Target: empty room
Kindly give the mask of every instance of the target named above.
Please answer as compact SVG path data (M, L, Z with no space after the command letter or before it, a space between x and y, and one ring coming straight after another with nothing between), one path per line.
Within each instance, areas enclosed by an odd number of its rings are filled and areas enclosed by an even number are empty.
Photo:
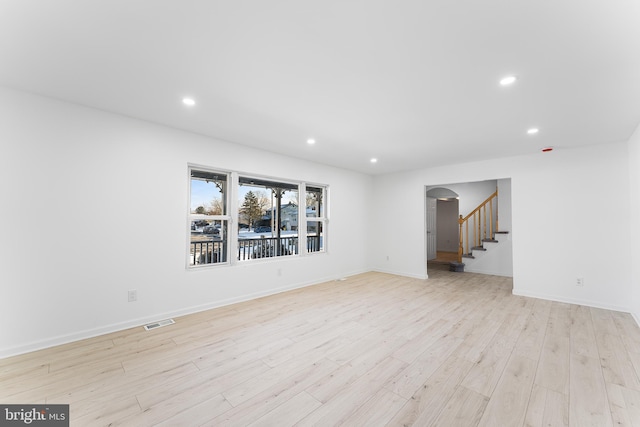
M0 425L143 426L640 426L640 3L626 1L558 2L468 1L164 1L0 0Z

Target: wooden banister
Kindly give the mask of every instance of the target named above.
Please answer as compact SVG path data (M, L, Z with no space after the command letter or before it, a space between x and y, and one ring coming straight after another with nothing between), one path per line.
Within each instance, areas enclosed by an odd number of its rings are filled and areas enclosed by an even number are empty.
M482 239L487 239L487 235L493 239L494 232L498 230L497 209L495 211L496 215L494 219L494 201L497 206L498 189L466 216L460 215L458 220L459 226L459 237L458 262L462 262L463 254L470 254L470 241L473 240L471 247L476 246L482 246ZM473 239L469 234L469 220L473 217ZM489 208L489 214L487 217L487 204ZM464 234L463 231L463 224L464 226Z

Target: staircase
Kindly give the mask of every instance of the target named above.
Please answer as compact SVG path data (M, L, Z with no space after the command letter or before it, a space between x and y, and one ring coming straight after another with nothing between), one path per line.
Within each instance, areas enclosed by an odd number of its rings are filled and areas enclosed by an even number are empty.
M478 257L482 257L483 254L489 250L493 249L491 244L496 244L500 243L504 239L506 239L509 232L507 231L498 231L494 233L494 238L483 239L480 246L475 246L471 248L471 252L466 254L462 254L461 260L475 259Z
M461 269L466 272L502 276L512 277L512 245L510 232L496 232L493 239L488 239L478 248L473 248L470 254L465 254L462 258Z
M487 264L491 263L490 258L498 256L497 254L491 255L486 254L490 251L495 251L501 241L509 241L510 247L510 238L508 231L499 231L498 224L498 189L496 191L464 218L461 214L458 221L459 225L459 236L458 265L463 263L467 266L467 271L472 271L474 266L480 262L475 259L487 258Z

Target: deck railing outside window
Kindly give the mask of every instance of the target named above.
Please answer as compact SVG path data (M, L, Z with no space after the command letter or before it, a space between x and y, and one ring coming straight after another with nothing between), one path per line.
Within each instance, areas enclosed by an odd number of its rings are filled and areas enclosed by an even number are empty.
M262 258L282 256L294 255L299 253L298 240L298 236L286 236L279 239L275 237L270 237L239 239L237 257L239 261ZM191 242L190 255L190 265L207 264L212 264L226 262L224 254L226 253L225 242L213 240L211 241L197 241ZM322 248L322 236L307 235L307 252L319 252Z

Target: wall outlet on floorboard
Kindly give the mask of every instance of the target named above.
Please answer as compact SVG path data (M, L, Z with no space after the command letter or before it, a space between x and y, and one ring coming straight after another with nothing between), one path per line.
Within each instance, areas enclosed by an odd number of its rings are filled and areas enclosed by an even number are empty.
M129 290L128 293L128 302L133 302L137 301L137 290Z
M584 278L577 278L576 281L576 286L583 287L584 285Z

